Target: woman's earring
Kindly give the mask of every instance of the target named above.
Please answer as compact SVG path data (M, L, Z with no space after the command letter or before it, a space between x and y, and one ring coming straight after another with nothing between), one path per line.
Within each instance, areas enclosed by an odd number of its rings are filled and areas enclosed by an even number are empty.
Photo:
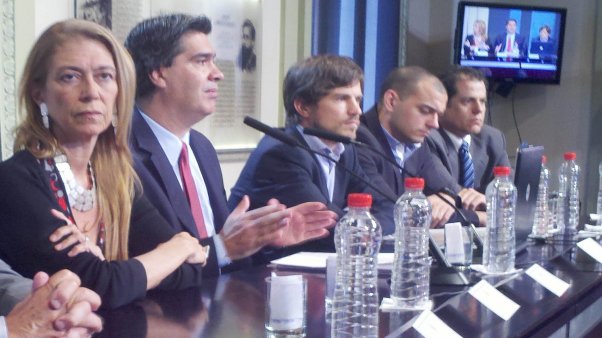
M42 119L43 126L47 129L49 129L49 125L48 108L46 104L42 102L39 106Z
M114 114L112 118L111 124L112 124L114 130L115 136L117 133L118 118L116 114Z

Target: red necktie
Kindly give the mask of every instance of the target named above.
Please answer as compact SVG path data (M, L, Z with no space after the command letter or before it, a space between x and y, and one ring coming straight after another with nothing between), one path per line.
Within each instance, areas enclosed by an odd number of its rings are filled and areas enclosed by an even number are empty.
M508 53L512 52L512 43L511 38L509 35L508 38L506 46L506 50Z
M196 224L200 239L208 237L208 235L206 230L200 201L191 172L189 162L187 145L183 143L181 152L178 163L185 193L190 205L193 217Z

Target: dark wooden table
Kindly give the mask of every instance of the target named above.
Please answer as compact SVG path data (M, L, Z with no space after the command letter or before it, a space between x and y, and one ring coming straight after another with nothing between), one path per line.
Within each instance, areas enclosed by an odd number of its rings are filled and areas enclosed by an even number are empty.
M578 335L590 331L602 317L602 266L571 245L531 245L517 256L517 267L527 268L535 262L572 285L562 297L557 297L523 273L510 280L505 280L499 277L486 279L493 285L499 284L497 289L522 306L508 321L504 321L467 293L469 286L431 286L431 295L434 305L434 312L453 329L464 337L524 337L557 335L561 337ZM100 336L111 337L265 337L264 323L265 311L265 285L264 278L277 269L267 266L241 271L207 280L202 288L175 292L154 292L144 300L117 310L101 314L105 317L105 329ZM325 277L323 272L280 270L279 274L303 274L308 280L307 337L330 337L330 322L325 320L324 305ZM380 313L380 336L384 337L395 332L419 313L415 312L392 313ZM380 298L390 296L386 275L379 279L379 294ZM401 333L402 337L417 337L421 336L411 328ZM475 283L483 277L472 272L467 275Z

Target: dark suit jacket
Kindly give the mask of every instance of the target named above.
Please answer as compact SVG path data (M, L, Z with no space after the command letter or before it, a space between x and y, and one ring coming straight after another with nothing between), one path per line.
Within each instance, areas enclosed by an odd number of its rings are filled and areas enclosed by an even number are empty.
M525 38L521 35L517 33L515 33L515 39L514 41L517 46L519 50L519 54L522 58L523 57L527 54L527 42ZM495 40L494 45L492 48L494 51L497 46L501 44L500 52L506 52L507 33L503 33L503 34L498 35Z
M367 178L360 166L355 147L347 145L336 167L336 177L332 203L328 198L327 185L318 161L315 156L300 148L294 148L272 138L266 135L260 142L249 158L236 184L232 190L228 204L230 208L235 207L244 195L249 195L252 209L265 205L269 199L274 198L288 206L294 206L306 202L317 201L326 204L328 208L342 216L347 203L347 194L354 192L365 192L373 194L373 203L372 212L380 222L384 234L390 234L394 232L393 216L393 202L384 198L366 186L362 180ZM330 236L326 238L305 243L294 247L283 249L263 250L263 260L260 256L257 261L264 261L301 251L334 251L333 230ZM303 137L295 127L288 127L285 132L307 147ZM358 179L345 171L342 165L359 175L363 179ZM396 196L390 196L393 200Z
M475 172L475 189L484 193L487 186L493 179L493 167L498 166L510 166L510 164L506 150L506 143L504 135L499 130L485 124L479 134L475 134L471 136L470 153L473 161ZM458 154L449 136L441 129L431 131L427 139L430 144L430 148L435 156L438 158L457 183L454 188L456 192L462 189L459 183L460 177L460 172Z
M373 151L364 147L357 147L359 159L363 170L379 188L400 197L405 191L403 181L405 177L419 176L425 179L425 185L424 194L429 195L442 191L445 187L452 188L457 182L447 173L441 163L433 158L429 145L425 141L404 163L404 174L395 166ZM395 160L388 141L379 121L376 106L360 117L361 125L358 131L356 140L367 144L372 148L380 151L391 160ZM474 212L467 210L462 211L470 221L478 225L478 218ZM460 220L459 215L455 215L448 221L453 222Z
M159 142L146 122L137 109L134 110L132 121L132 130L130 140L130 146L133 156L135 169L139 176L142 183L145 195L173 228L177 231L186 231L195 237L199 236L187 199ZM199 164L207 189L213 213L216 233L220 232L229 214L226 199L221 171L216 152L209 140L198 131L190 130L190 146ZM201 240L202 245L212 245L208 263L204 270L206 275L218 275L220 271L212 237ZM234 261L233 263L225 267L225 272L251 264L249 260Z

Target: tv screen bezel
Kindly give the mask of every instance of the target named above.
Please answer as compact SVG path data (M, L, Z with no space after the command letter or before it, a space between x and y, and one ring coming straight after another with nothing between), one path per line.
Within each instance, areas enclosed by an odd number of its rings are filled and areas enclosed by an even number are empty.
M531 11L546 11L560 14L560 24L558 28L558 49L555 78L536 78L528 77L524 78L518 77L490 76L486 74L487 78L490 82L500 82L546 84L552 84L556 85L560 84L562 68L564 45L564 38L566 26L567 12L567 8L535 6L520 4L503 4L486 2L460 1L458 4L454 42L453 53L454 64L460 65L462 49L461 42L463 32L465 9L470 6L477 7L500 9L513 9ZM476 69L482 69L486 67L472 67Z

